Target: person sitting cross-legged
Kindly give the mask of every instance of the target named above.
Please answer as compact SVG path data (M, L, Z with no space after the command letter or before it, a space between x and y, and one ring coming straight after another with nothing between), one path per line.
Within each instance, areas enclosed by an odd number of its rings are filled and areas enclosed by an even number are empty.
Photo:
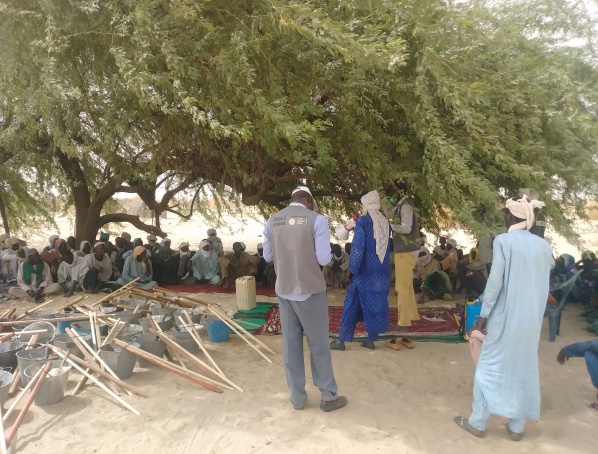
M218 257L222 275L222 281L221 285L228 285L229 290L234 288L236 279L245 276L255 276L259 262L259 257L252 256L246 252L243 252L242 244L236 241L233 245L233 253L228 253L221 257Z
M159 284L151 279L153 279L152 261L147 258L147 251L144 246L139 245L133 250L133 254L126 259L123 267L123 271L121 275L117 280L117 283L122 286L127 284L137 278L139 278L133 285L148 291Z
M78 280L78 271L83 259L74 254L69 250L64 253L63 258L63 262L60 263L58 270L58 283L62 288L66 297L72 296L74 292L80 288Z
M84 257L79 268L79 279L78 281L85 292L94 294L98 293L101 289L106 288L114 290L120 287L116 282L109 282L112 275L112 263L110 258L105 249L105 243L100 241L94 245L93 252Z
M34 298L36 303L42 302L44 296L50 294L59 293L61 290L61 286L53 282L49 266L41 259L37 250L33 248L28 250L28 257L19 267L17 281L18 286L10 288L8 292L10 296L17 298Z
M219 258L216 250L211 249L210 243L205 239L200 242L198 251L194 254L190 261L191 275L184 280L184 283L189 284L193 284L206 283L214 285L220 284L221 279L219 274L220 272Z

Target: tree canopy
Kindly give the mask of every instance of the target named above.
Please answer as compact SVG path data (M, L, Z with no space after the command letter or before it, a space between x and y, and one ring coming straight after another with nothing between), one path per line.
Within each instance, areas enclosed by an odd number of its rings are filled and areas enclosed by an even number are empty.
M572 236L569 218L582 214L585 201L598 197L597 124L596 19L582 1L554 0L444 2L440 0L323 0L319 1L115 0L70 2L66 0L1 0L0 92L3 102L0 148L6 153L7 170L25 162L32 168L21 181L36 189L49 184L75 204L77 239L91 238L105 222L129 222L160 235L159 213L173 209L172 200L180 191L192 191L192 204L211 195L268 211L285 203L293 186L305 181L331 210L352 210L362 194L374 188L382 190L399 177L409 181L423 225L434 230L443 219L476 231L484 230L479 209L496 210L502 197L522 187L534 187L547 204L546 213L560 232ZM108 200L120 192L135 193L156 213L153 225L146 225L136 216L101 211ZM155 190L166 184L167 193L158 201Z

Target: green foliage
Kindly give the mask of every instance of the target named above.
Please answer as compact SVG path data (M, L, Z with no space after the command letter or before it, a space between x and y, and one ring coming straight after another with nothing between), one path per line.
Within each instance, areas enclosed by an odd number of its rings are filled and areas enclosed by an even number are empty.
M498 209L503 194L512 194L520 187L535 187L547 203L547 214L559 231L573 236L568 219L581 212L586 200L598 197L596 108L598 99L594 48L597 26L582 4L559 0L445 2L440 0L244 0L191 0L17 1L1 1L0 92L13 102L12 114L19 151L44 155L48 162L37 171L65 194L73 190L56 162L56 149L79 160L93 197L108 181L142 186L153 197L156 179L166 174L173 186L192 177L194 206L205 216L217 217L226 212L240 212L241 204L254 205L266 216L273 206L283 205L293 187L305 181L320 196L322 209L334 213L355 211L360 195L374 188L384 190L393 179L404 177L411 183L423 226L433 229L447 221L477 231L485 230L478 208Z

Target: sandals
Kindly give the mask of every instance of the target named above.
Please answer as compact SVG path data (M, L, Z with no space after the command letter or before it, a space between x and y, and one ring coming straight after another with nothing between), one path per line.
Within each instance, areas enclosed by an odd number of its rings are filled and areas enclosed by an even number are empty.
M460 427L474 436L478 438L483 438L485 435L485 431L483 431L476 429L469 424L466 418L459 416L457 416L452 420Z
M399 342L397 342L398 338L394 338L396 339L387 340L385 343L385 344L387 347L397 351L402 349L402 344L399 340Z
M407 348L408 349L414 349L415 347L415 346L414 342L409 339L405 337L400 339L401 344Z

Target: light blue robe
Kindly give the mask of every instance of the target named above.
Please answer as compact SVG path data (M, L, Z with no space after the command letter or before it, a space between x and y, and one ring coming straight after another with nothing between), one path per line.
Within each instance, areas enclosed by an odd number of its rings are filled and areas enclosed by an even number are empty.
M218 285L221 280L219 273L220 273L220 266L218 262L218 253L212 249L209 257L204 257L200 250L195 253L191 259L192 275L199 281L207 281L211 284Z
M149 290L158 285L157 282L153 281L152 261L149 261L150 273L146 274L142 267L142 264L136 260L133 256L129 256L125 261L122 274L120 278L116 282L122 286L126 284L138 277L141 278L133 285L145 290Z
M486 405L486 412L509 418L538 420L540 416L540 392L538 358L538 344L548 295L550 270L554 263L551 248L546 241L523 229L496 236L493 245L493 265L482 299L483 303L480 316L488 317L487 329L475 375L474 386L474 412L477 405Z

